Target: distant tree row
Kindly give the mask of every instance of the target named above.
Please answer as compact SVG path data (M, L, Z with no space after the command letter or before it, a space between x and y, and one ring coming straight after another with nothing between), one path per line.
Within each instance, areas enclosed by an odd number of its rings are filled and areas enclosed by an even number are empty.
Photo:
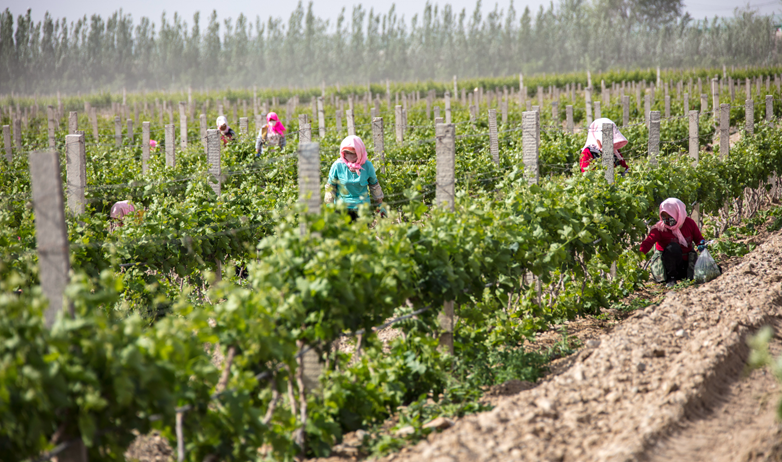
M695 20L682 10L682 0L562 0L533 14L528 7L519 15L512 1L506 9L496 8L484 17L479 0L473 14L427 3L422 12L407 21L399 16L393 5L385 14L356 5L348 18L344 8L335 23L314 16L311 1L306 10L301 2L285 23L281 18L250 19L242 14L219 22L214 10L203 28L199 12L188 22L176 13L172 18L163 14L158 24L144 16L137 21L121 10L104 19L97 15L71 21L53 18L48 14L38 23L31 20L31 11L15 19L7 8L0 16L0 92L38 92L137 89L176 89L188 86L199 88L309 86L321 84L378 82L386 80L440 80L458 77L495 76L524 73L584 70L600 71L619 68L770 64L779 62L772 17L737 9L732 17Z

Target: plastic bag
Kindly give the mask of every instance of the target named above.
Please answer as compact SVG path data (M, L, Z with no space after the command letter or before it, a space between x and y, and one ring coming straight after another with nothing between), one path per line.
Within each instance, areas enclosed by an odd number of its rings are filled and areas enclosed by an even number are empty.
M696 262L694 270L694 280L698 283L704 283L712 280L719 276L721 272L715 261L706 248L700 254Z

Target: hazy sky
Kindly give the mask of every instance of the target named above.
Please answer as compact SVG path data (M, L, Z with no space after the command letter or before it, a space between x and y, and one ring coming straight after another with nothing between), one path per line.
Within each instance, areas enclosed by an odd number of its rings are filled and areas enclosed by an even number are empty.
M202 28L205 23L206 17L213 9L217 9L219 18L236 17L242 13L254 20L257 14L264 20L270 16L288 18L298 2L289 0L254 0L209 1L205 0L134 0L129 2L120 0L26 0L0 6L3 10L8 7L15 16L31 8L33 17L37 22L47 10L56 18L66 17L71 21L86 14L87 16L97 13L104 17L120 8L132 15L134 19L144 16L150 17L157 24L162 12L167 12L169 17L177 11L190 23L194 12L200 11ZM686 10L698 20L707 17L732 15L734 8L747 5L747 1L725 0L685 0ZM322 18L335 19L342 7L346 7L348 18L352 5L362 3L368 10L371 6L375 11L387 12L392 2L344 0L314 0L313 7L316 14ZM422 11L425 0L396 0L397 12L408 20L415 14ZM749 4L763 13L782 13L782 0L752 0ZM516 11L521 12L527 4L534 12L542 4L549 5L547 0L515 0ZM450 3L458 12L465 7L471 13L476 4L476 0L451 0L440 4ZM485 12L493 10L496 2L502 10L508 7L509 0L498 1L484 1L482 10ZM306 9L307 2L303 2Z

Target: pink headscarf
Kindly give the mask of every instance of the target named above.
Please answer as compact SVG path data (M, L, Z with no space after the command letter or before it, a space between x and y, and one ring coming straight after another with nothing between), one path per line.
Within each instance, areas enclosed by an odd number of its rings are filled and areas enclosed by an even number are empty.
M113 204L110 214L110 218L121 219L128 214L135 211L134 207L130 201L121 201Z
M688 246L687 242L681 232L680 229L684 223L687 216L686 207L683 202L676 198L668 198L660 204L660 215L665 212L676 220L676 225L672 226L672 227L665 224L661 219L658 223L654 225L654 228L660 231L668 230L672 232L681 246L686 247Z
M279 119L278 115L274 112L269 112L267 115L267 124L273 120L276 122L274 126L269 125L269 130L273 132L278 134L283 135L286 129L283 125Z
M367 160L367 152L363 141L358 137L354 135L350 135L343 140L340 146L340 161L347 165L350 170L356 172L362 170L362 167ZM350 147L354 148L357 155L357 161L353 163L347 161L344 156L343 151L345 147Z
M157 142L154 140L150 139L149 142L149 144L151 151L155 151L156 150Z
M601 118L593 121L588 128L588 134L586 142L582 150L590 145L597 146L597 141L601 141L602 145L603 125L607 123L614 125L614 153L620 160L624 160L620 153L617 151L628 144L628 140L623 136L616 126L614 122L606 118Z

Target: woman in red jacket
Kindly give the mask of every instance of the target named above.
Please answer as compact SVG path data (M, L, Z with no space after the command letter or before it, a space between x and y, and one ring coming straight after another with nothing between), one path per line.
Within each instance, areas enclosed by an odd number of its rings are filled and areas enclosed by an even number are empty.
M601 118L592 122L588 128L588 134L586 142L582 151L580 162L581 171L584 172L589 166L593 159L599 159L602 155L602 132L604 124L610 124L614 126L614 164L616 168L621 166L624 169L618 169L619 174L624 175L629 168L619 150L628 144L628 140L619 131L614 122L606 118Z
M700 230L694 220L687 216L685 204L677 198L668 198L660 206L660 221L654 225L648 237L640 244L641 253L647 253L655 245L655 251L651 264L651 270L654 280L658 282L665 282L672 287L679 279L692 279L694 275L694 269L697 258L696 250L703 250L705 242Z

